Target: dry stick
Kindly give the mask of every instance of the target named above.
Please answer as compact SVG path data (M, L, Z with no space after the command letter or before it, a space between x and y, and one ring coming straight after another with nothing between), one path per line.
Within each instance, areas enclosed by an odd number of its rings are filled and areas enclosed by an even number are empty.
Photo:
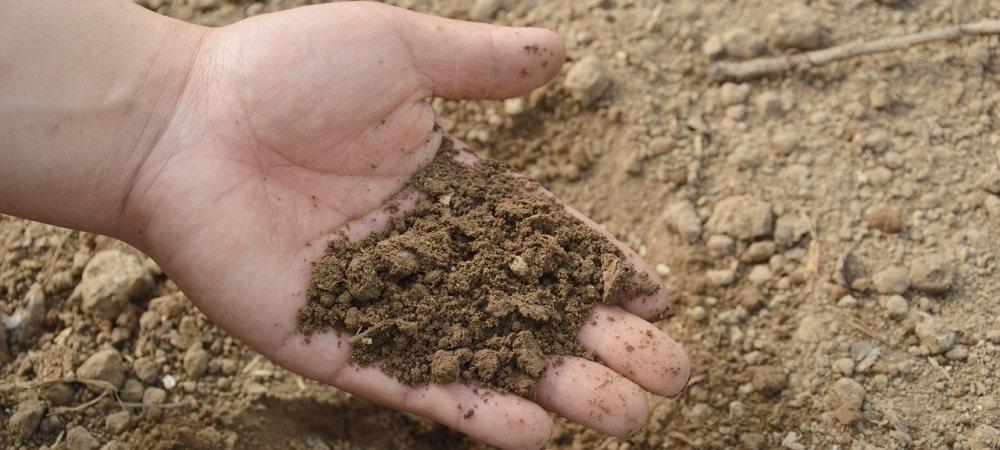
M885 38L867 42L857 41L829 48L795 55L759 58L743 62L729 63L717 63L709 69L710 75L717 80L745 80L797 69L806 69L827 64L834 61L855 57L898 50L930 42L955 39L963 36L1000 34L1000 20L986 20L978 22L963 24L894 37Z
M0 392L4 392L12 390L31 389L35 389L59 383L78 383L92 386L101 389L101 393L95 398L81 404L71 407L60 407L51 409L53 413L79 412L92 406L112 393L116 392L116 388L112 383L101 380L82 378L63 378L61 379L44 380L24 383L8 383L0 385Z

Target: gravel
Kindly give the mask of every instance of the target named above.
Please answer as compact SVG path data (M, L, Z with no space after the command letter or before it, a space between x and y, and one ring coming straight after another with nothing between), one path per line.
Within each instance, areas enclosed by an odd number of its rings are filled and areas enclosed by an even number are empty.
M84 310L106 320L114 320L129 301L135 301L151 289L153 280L147 269L137 257L118 250L105 250L95 254L84 269L81 282L74 291L73 295L82 298L82 306Z
M564 81L564 85L571 95L585 107L590 106L601 97L610 85L610 80L606 74L601 61L595 56L590 55L583 58L571 66Z
M940 255L935 254L918 258L913 260L910 265L909 277L912 281L912 287L918 290L930 293L943 293L947 291L952 287L955 277L955 263L953 259Z
M699 240L702 232L702 223L693 204L685 200L681 200L670 204L665 211L664 216L671 228L678 234L690 243L694 243Z
M97 450L101 445L99 441L85 428L81 426L76 426L68 429L66 436L66 444L67 448L75 450Z
M94 379L109 382L117 388L121 388L124 382L127 369L124 361L118 351L114 349L104 349L90 356L77 370L77 375L82 378Z
M741 240L750 240L770 236L774 228L774 217L770 204L753 197L740 195L725 198L716 204L710 217L706 224L706 228L713 234L723 234Z
M876 291L881 294L902 294L909 289L911 282L906 270L901 267L895 266L891 266L876 273L872 278L872 282Z
M892 295L885 300L885 307L891 317L897 319L905 318L908 313L909 309L908 302L906 298L900 295Z
M957 344L958 340L957 332L946 324L938 319L932 317L928 317L915 327L915 332L919 339L922 345L926 347L932 354L937 354L946 352L951 349Z
M9 429L14 436L21 440L25 440L34 434L45 412L45 405L42 401L34 399L29 399L19 403L15 411L11 416L8 423Z

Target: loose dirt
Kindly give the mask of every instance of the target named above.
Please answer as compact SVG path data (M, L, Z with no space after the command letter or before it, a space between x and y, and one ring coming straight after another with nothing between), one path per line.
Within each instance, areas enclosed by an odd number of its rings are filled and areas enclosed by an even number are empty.
M393 221L393 228L353 244L345 239L331 240L327 254L314 264L308 304L298 311L298 330L307 336L319 331L346 330L357 332L351 339L353 361L363 365L377 364L389 374L411 384L467 380L532 398L534 382L547 366L546 356L588 355L576 342L576 334L596 303L615 304L629 296L654 293L659 287L626 263L620 249L571 214L534 181L512 173L508 165L487 159L469 165L456 160L458 153L451 139L445 138L434 160L418 173L399 195L423 194L415 207Z

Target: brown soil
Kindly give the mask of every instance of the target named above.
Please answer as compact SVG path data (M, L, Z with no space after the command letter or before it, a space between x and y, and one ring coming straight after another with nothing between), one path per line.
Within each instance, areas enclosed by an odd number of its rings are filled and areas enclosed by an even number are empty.
M327 330L348 330L357 333L351 338L353 360L361 365L377 364L389 374L411 384L467 380L532 398L534 382L546 367L546 356L588 355L576 341L576 334L596 303L614 304L632 295L653 293L660 287L640 276L623 259L622 251L571 214L535 182L512 173L508 165L488 159L469 165L456 161L458 153L450 139L445 138L434 160L416 175L400 195L423 194L414 208L395 219L392 229L352 244L345 239L331 240L326 254L314 264L308 304L298 311L298 330L306 335Z

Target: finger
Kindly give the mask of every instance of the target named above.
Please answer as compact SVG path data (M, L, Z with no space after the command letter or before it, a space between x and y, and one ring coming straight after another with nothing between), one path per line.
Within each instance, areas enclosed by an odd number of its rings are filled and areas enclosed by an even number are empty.
M637 385L603 365L577 357L564 356L552 359L549 366L537 382L535 389L537 401L539 405L572 421L604 433L620 437L630 436L646 424L649 414L649 407L645 392Z
M474 437L489 445L507 449L543 448L553 433L551 418L539 405L517 396L474 387L462 383L432 384L420 387L408 386L389 376L376 367L360 367L349 364L349 334L326 333L313 336L308 344L299 339L290 339L275 357L282 365L307 377L329 384L378 404L415 414Z
M581 328L578 334L578 340L582 346L591 351L607 366L630 379L646 390L657 395L670 396L677 395L685 386L690 375L690 364L688 356L682 346L665 334L654 325L616 306L604 305L596 305L590 319Z
M502 99L523 95L547 82L556 75L565 58L565 48L562 38L550 29L506 27L441 18L395 8L385 8L386 16L409 49L417 69L429 79L434 95L454 99Z
M668 306L668 289L657 272L651 267L637 254L625 244L616 239L607 229L573 208L567 206L567 211L594 229L600 232L623 252L626 261L630 263L637 271L636 281L640 281L644 273L647 281L659 282L660 288L657 292L647 295L640 295L624 300L619 304L623 309L647 320L653 319L661 315Z

